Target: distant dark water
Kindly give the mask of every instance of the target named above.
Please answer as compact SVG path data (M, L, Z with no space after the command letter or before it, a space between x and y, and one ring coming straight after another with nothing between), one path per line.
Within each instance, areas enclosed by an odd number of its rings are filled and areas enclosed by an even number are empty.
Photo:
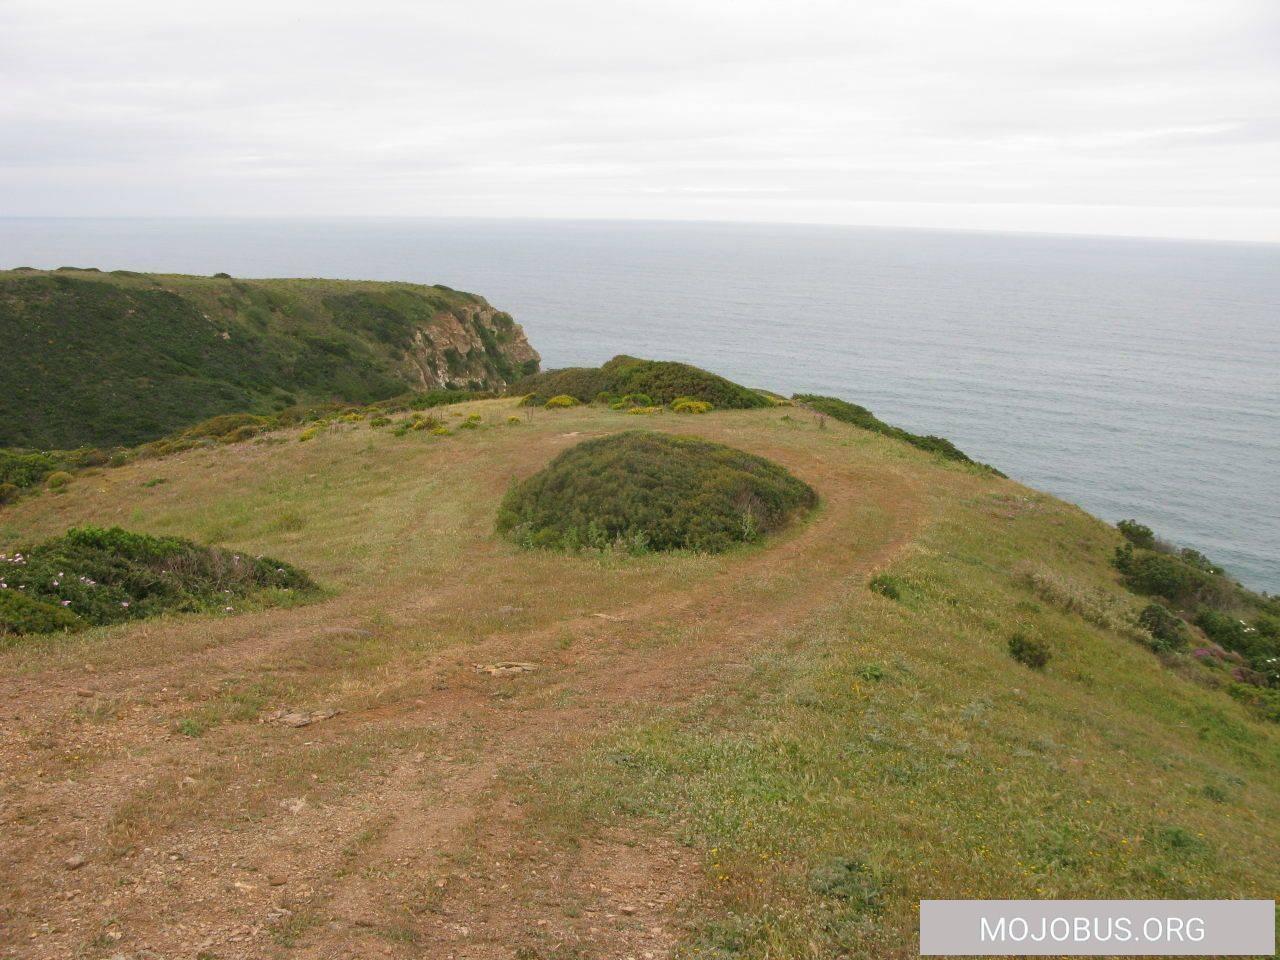
M1170 539L1200 548L1253 587L1280 590L1280 246L832 228L691 224L408 220L361 221L0 220L0 266L76 266L251 276L324 276L437 282L480 293L521 321L548 366L595 364L618 353L688 360L754 386L835 394L865 404L891 423L943 436L1021 481L1070 499L1106 519L1137 517Z

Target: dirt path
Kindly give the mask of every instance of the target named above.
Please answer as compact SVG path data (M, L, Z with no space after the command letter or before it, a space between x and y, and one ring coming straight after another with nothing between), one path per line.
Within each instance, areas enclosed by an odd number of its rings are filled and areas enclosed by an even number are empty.
M610 729L656 709L672 710L739 677L751 654L846 595L915 536L927 515L923 493L895 474L891 483L780 448L775 454L819 487L824 505L815 518L768 547L742 555L709 579L564 621L493 632L466 646L337 676L335 690L368 705L300 730L246 721L225 724L199 740L172 735L172 717L199 684L214 686L225 673L250 674L325 630L364 631L356 597L266 616L267 634L226 644L212 642L184 662L164 661L93 678L93 696L79 697L73 670L0 679L5 849L0 955L19 957L505 957L666 957L679 936L682 909L699 885L700 870L691 852L637 830L553 849L529 839L521 829L522 811L507 786L512 774L564 760ZM118 720L66 729L67 713L105 703L128 705ZM536 671L506 678L477 674L473 663L532 661ZM483 603L462 586L448 593L403 597L404 604Z

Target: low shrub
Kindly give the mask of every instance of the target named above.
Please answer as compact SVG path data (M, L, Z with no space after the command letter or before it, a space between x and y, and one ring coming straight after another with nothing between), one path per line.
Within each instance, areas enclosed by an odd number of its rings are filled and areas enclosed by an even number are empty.
M653 415L664 412L664 408L660 406L638 406L630 408L626 411L628 415Z
M1039 670L1044 668L1050 660L1051 654L1049 646L1043 639L1020 632L1015 632L1010 638L1008 644L1008 650L1011 657L1017 661L1033 669Z
M0 483L9 483L20 488L34 487L40 483L50 474L68 466L68 452L43 452L0 449Z
M182 431L178 436L194 439L204 438L223 439L232 434L239 432L243 433L247 429L253 431L247 435L251 436L271 426L271 422L268 418L246 413L231 413L211 417Z
M219 437L218 442L226 444L230 444L242 442L249 440L263 432L263 428L251 425L244 425L233 430Z
M548 409L562 409L574 407L579 405L580 401L573 396L566 394L559 394L546 400L543 406Z
M609 394L607 387L608 376L599 368L565 368L535 374L517 381L510 389L511 395L526 395L523 403L530 406L543 404L550 398L561 395L571 396L586 404L602 393Z
M317 437L320 431L320 426L313 426L303 430L299 435L297 440L300 442L307 442Z
M232 601L287 591L305 595L318 589L306 574L280 561L206 547L175 537L155 537L114 528L85 527L72 528L64 535L10 555L0 555L0 594L5 605L0 628L10 633L36 633L56 629L72 629L82 624L103 625L138 619L170 611L230 611ZM72 620L52 615L46 608L77 618Z
M504 499L497 518L497 531L526 546L565 549L623 547L635 551L688 549L715 553L755 539L782 526L798 511L816 503L815 491L777 464L745 452L705 441L642 431L631 431L582 443L560 454L544 469L512 487Z
M378 415L373 417L369 421L369 426L372 428L379 428L387 426L392 422L391 418L385 415Z
M671 408L675 413L696 414L704 414L710 411L714 407L711 403L687 397L681 397L672 402Z
M1138 624L1150 634L1152 648L1159 651L1174 651L1184 649L1189 644L1189 637L1184 623L1181 618L1160 603L1151 603L1142 610L1138 617Z
M48 475L45 481L46 485L51 489L59 489L63 488L69 484L73 478L72 474L66 471L56 471Z
M0 505L11 502L16 499L20 489L15 483L4 482L0 484Z
M1196 615L1195 622L1210 640L1227 650L1242 656L1253 669L1266 672L1275 670L1276 658L1280 656L1280 641L1269 629L1269 620L1264 617L1253 623L1215 609L1203 609Z
M522 418L518 416L512 415L507 417L507 424L512 426L520 424L524 422Z
M16 588L6 587L0 590L0 638L6 635L63 632L72 632L83 628L86 624L81 618L61 605L37 600Z

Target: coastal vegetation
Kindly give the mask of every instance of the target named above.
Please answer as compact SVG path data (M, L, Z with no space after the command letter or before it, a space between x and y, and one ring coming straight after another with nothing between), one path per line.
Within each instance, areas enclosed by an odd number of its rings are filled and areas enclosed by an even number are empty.
M1151 529L1133 520L1122 520L1116 525L1125 541L1116 548L1112 561L1127 588L1135 593L1155 600L1140 613L1139 624L1150 633L1153 647L1166 651L1184 650L1192 643L1192 633L1204 639L1191 654L1207 666L1219 668L1231 678L1231 694L1254 703L1274 718L1280 721L1280 598L1251 591L1227 577L1221 568L1195 549L1175 547L1157 538Z
M620 354L598 368L568 368L542 372L519 380L510 387L510 394L525 396L528 403L541 405L558 396L569 396L582 403L595 401L607 404L619 402L632 406L666 405L682 400L703 402L720 409L750 409L768 406L770 402L758 392L696 367L680 362L645 360Z
M811 394L795 394L792 400L823 415L868 431L897 439L923 450L929 451L949 460L966 463L977 463L947 439L931 435L917 435L886 423L878 418L867 408L838 398ZM985 464L976 464L1001 476L1004 476L995 468Z
M542 470L512 487L498 511L497 530L522 545L570 550L620 548L632 553L678 550L718 553L736 544L753 542L784 525L798 511L813 506L817 499L813 489L780 466L758 456L720 444L645 431L629 431L581 443L558 456Z
M298 600L317 593L317 587L305 574L280 560L202 546L179 537L155 537L114 528L80 526L40 543L0 554L0 643L19 635L69 631L136 620L171 612L233 613L241 602L262 603Z
M0 272L0 367L0 446L40 450L133 445L168 435L217 414L272 415L291 407L321 403L367 404L418 389L497 389L537 369L537 356L514 321L481 298L439 286L326 280L252 280L76 270Z

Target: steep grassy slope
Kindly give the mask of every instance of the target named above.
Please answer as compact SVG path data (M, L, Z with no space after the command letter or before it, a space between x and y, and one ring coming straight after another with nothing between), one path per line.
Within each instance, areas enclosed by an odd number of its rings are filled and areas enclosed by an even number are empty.
M436 286L319 280L255 280L83 271L18 271L0 273L0 446L52 448L130 444L149 440L219 413L276 410L301 401L330 400L369 402L407 391L446 386L499 387L537 368L537 356L509 315L495 310L479 297Z
M913 957L920 897L1273 897L1280 879L1280 728L1137 643L1125 622L1141 605L1109 563L1119 535L1078 509L972 466L945 460L888 437L780 408L646 417L644 427L720 442L779 462L821 495L814 514L762 544L714 556L526 551L495 536L492 525L505 490L580 441L633 428L637 418L598 406L551 412L496 400L433 411L452 424L479 423L445 436L334 423L303 444L291 433L78 475L75 484L0 508L0 551L90 522L222 544L295 562L334 592L320 603L222 618L181 617L29 641L0 653L0 830L6 838L0 893L0 952L53 957L119 952L246 957L392 956L760 958ZM1010 659L1014 631L1046 640L1053 657L1041 672ZM282 708L340 715L298 729L272 720ZM892 578L896 601L867 587L875 576Z

